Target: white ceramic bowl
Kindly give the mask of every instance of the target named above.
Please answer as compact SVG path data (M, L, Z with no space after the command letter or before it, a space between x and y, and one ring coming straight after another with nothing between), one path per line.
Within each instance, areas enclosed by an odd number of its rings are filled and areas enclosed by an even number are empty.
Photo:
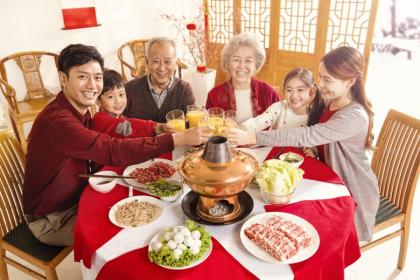
M279 157L280 160L288 162L297 168L303 163L304 159L304 157L296 153L290 152L282 154Z
M264 202L270 204L285 204L289 203L294 192L294 189L290 194L284 195L278 195L267 193L260 188L260 189Z
M110 191L115 187L117 182L117 178L108 178L94 177L90 177L89 179L89 183L92 187L95 190L102 193L106 193ZM113 171L101 171L94 174L98 175L119 175Z

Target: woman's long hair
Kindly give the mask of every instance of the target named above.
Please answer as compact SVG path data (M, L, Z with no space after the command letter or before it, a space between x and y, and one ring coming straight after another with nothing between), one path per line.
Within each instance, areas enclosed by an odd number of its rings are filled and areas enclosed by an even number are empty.
M293 78L297 78L303 82L306 86L312 90L316 90L313 98L309 105L307 110L308 114L308 126L310 126L318 123L324 109L325 105L322 99L321 99L319 91L314 82L313 76L311 72L307 69L303 68L295 68L288 73L285 77L284 80L283 88L286 88L286 84Z
M356 101L363 106L368 115L369 119L368 131L365 144L366 148L372 149L373 136L372 132L373 124L373 118L374 114L372 110L372 106L366 95L362 78L364 63L363 57L359 51L351 47L344 46L335 49L326 54L321 60L324 64L327 71L334 77L341 80L356 79L351 89L351 94L352 100Z

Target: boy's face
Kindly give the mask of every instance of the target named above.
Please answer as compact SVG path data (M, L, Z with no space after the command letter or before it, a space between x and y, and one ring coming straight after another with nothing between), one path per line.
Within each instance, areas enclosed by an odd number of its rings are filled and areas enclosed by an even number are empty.
M103 86L102 69L100 65L97 61L91 61L85 64L73 67L69 71L68 75L60 71L60 81L63 88L63 92L67 99L80 114L84 115L88 109L90 107L94 105L97 99L99 94L102 90Z
M105 92L99 97L98 102L101 108L105 111L114 115L118 116L122 115L123 112L126 107L127 103L125 88L122 86L120 87L115 87L111 90Z

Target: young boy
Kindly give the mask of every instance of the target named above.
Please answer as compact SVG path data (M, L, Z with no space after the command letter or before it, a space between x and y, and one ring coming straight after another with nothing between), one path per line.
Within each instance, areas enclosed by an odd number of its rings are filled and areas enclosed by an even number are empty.
M126 118L122 114L127 105L127 99L122 76L114 70L106 69L103 73L103 82L104 86L102 91L97 100L101 110L93 116L93 129L110 135L111 136L119 138L128 138L154 136L162 133L173 132L166 124L157 123L153 121L131 118Z

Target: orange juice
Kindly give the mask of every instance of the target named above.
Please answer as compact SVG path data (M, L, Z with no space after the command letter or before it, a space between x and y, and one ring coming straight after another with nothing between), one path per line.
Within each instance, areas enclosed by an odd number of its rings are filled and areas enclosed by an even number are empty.
M173 120L169 120L168 122L168 126L172 127L173 128L177 131L181 131L185 130L186 126L185 128L185 123L184 119L175 119Z
M224 119L224 121L223 125L220 130L222 136L226 136L229 130L229 128L236 127L237 127L237 122L233 119L227 118L229 119Z
M221 132L224 122L223 118L219 117L210 117L208 123L209 127L214 130L214 135L219 136L222 134Z
M189 123L189 127L196 127L198 126L200 121L204 119L204 111L188 111L187 116L188 121Z

